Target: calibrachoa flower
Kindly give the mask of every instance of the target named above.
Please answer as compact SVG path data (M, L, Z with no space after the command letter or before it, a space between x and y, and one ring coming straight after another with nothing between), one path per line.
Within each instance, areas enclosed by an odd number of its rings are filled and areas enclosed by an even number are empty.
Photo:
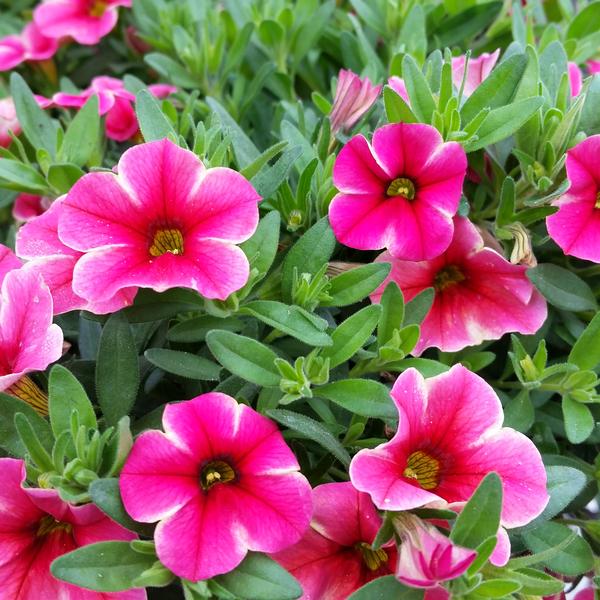
M78 94L71 94L60 92L53 96L54 103L59 106L81 108L92 95L97 95L99 103L99 112L101 116L106 115L105 122L106 137L121 142L130 139L138 132L139 127L133 104L136 95L125 89L123 82L116 78L105 76L100 76L93 79L90 86ZM154 84L147 87L156 98L164 98L178 89L173 86L162 84Z
M21 133L21 127L17 117L14 100L10 97L0 99L0 146L5 147L10 146L12 139L9 132L17 136ZM52 101L35 94L35 98L41 108L48 108L52 103Z
M51 198L25 193L21 193L16 197L13 205L12 214L15 219L20 221L27 222L44 213L50 206L52 202Z
M410 105L410 100L407 89L405 83L403 79L397 76L393 76L388 79L388 84L406 103Z
M46 36L57 39L71 37L80 44L89 45L96 44L115 27L118 19L118 7L131 7L131 0L45 0L35 8L33 14L34 21L39 28Z
M342 130L350 130L375 102L381 90L381 86L374 86L367 77L363 79L350 70L341 69L339 73L336 91L330 116L332 133Z
M582 88L583 76L581 71L576 63L569 61L568 64L568 74L570 86L571 96L573 97L578 96Z
M298 543L272 556L299 581L303 589L302 600L344 600L360 587L378 577L394 573L397 553L393 545L376 550L372 550L372 544L382 521L368 495L357 491L350 483L331 483L318 486L313 490L314 511L311 526Z
M98 302L86 300L73 291L73 272L76 264L84 254L70 248L61 242L58 236L58 222L64 200L64 196L53 202L46 212L32 219L17 231L16 248L19 257L28 260L22 269L42 275L52 294L54 315L76 310L87 310L96 314L111 313L131 304L137 291L136 287L121 289L112 297Z
M21 34L17 35L10 35L0 39L0 71L4 71L9 70L17 66L26 61L41 61L49 59L57 52L59 45L57 40L45 36L33 22L25 26Z
M457 89L460 89L464 78L463 96L467 97L471 95L477 88L489 75L496 64L501 50L498 49L492 53L484 53L476 58L469 58L467 65L467 72L465 78L465 70L466 56L464 55L452 58L452 80Z
M399 581L410 586L428 588L436 587L440 582L451 580L456 578L463 574L473 562L477 555L476 551L453 544L449 538L444 535L433 526L409 513L399 513L394 519L395 528L401 539L398 562L396 570L396 576Z
M339 191L329 207L329 218L336 237L343 245L363 250L388 249L393 256L408 260L421 260L433 258L446 250L452 238L453 226L452 217L457 211L467 166L466 154L457 142L444 143L439 131L430 125L398 123L384 126L375 131L371 145L362 135L354 136L342 149L334 165L333 180Z
M415 355L432 346L445 351L457 351L467 346L499 338L507 332L534 333L540 328L547 316L546 302L526 276L527 267L512 264L494 250L485 246L481 236L473 224L465 217L456 217L453 242L444 254L432 260L415 262L394 259L389 253L382 253L376 261L391 262L392 267L388 278L371 297L374 302L378 302L388 282L395 281L408 301L426 288L433 288L435 292L433 304L421 326L421 336L414 350Z
M24 461L8 458L0 458L1 485L0 490L0 578L1 584L0 599L8 600L144 600L147 593L141 589L118 593L102 593L89 591L55 579L50 572L50 564L57 557L83 546L101 541L118 540L129 541L137 537L107 517L94 505L72 506L61 500L56 490L23 487L26 475Z
M49 290L39 274L25 271L21 268L9 271L3 279L0 300L0 390L19 397L31 405L42 414L47 414L47 400L43 394L25 374L29 372L43 370L62 355L63 333L59 326L52 323L52 298Z
M137 438L121 473L120 487L126 511L139 522L158 522L154 536L158 557L165 566L181 577L196 581L230 571L240 563L248 551L277 552L299 540L309 525L312 507L310 485L299 472L299 465L273 422L225 394L212 392L181 403L167 405L163 415L164 432L148 430ZM185 540L185 552L181 551L181 540Z
M586 64L587 67L590 74L593 75L599 73L600 73L600 60L588 60Z
M548 216L546 222L549 235L558 244L565 254L600 263L600 173L598 169L598 153L600 149L600 135L593 135L578 144L567 152L566 165L567 177L570 183L570 189L552 204L559 207L558 212Z
M13 253L11 249L1 244L0 245L0 285L1 285L6 275L12 270L20 268L22 263L17 256Z
M73 276L73 288L76 294L91 301L98 302L110 299L121 289L133 287L146 287L161 292L174 287L193 288L205 297L223 300L246 283L249 273L249 263L242 250L235 245L249 238L257 227L259 196L251 184L240 174L228 168L205 168L196 155L165 139L136 146L124 152L118 164L118 174L107 172L90 173L79 179L68 194L61 209L58 228L60 239L71 248L86 253L76 264Z
M545 470L538 450L526 436L512 429L502 427L503 415L501 404L494 391L482 378L458 364L447 372L426 380L413 367L400 374L390 393L399 413L398 429L392 440L373 449L360 450L350 464L350 479L356 488L370 494L377 508L395 511L410 510L436 501L459 502L467 501L485 475L494 471L499 475L503 485L502 525L508 527L523 526L540 514L548 502Z

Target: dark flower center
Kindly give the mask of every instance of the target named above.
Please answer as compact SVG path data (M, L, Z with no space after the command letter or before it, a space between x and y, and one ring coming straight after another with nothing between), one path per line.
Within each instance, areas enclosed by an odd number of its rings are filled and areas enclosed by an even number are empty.
M45 515L39 522L38 528L36 533L37 537L41 537L46 536L54 532L59 531L64 531L69 534L72 533L73 528L71 524L59 521L58 521L51 515Z
M390 197L402 196L408 200L413 200L415 197L416 191L414 183L410 179L403 177L392 180L389 184L386 191L387 196Z
M214 485L232 482L237 478L236 472L230 464L222 460L213 460L205 465L202 469L200 475L200 481L202 489L206 491L213 487Z
M354 546L361 556L368 569L372 571L376 571L388 561L388 554L382 549L374 550L371 545L365 542L359 542Z
M167 253L170 253L174 255L182 255L184 252L184 242L181 230L174 228L170 228L166 229L157 229L154 234L149 250L151 256L157 257Z
M440 461L424 451L419 450L412 453L407 460L406 466L403 472L403 477L416 481L422 489L429 490L436 488L439 483Z
M433 285L436 291L441 292L449 287L465 280L465 275L457 265L448 265L438 271L435 276Z

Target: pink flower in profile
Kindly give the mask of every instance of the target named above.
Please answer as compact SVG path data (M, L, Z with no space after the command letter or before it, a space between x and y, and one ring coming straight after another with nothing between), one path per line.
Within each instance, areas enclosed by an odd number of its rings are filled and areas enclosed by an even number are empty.
M12 141L10 131L17 137L21 132L21 126L18 120L14 100L10 97L0 99L0 146L5 147L9 147ZM35 94L35 98L41 108L48 108L52 103L52 101Z
M78 94L71 94L60 92L54 95L53 100L57 106L81 108L91 96L97 95L99 103L99 114L102 116L106 115L105 122L106 137L120 142L125 141L135 136L139 129L137 118L133 106L135 95L126 89L122 81L112 77L100 76L93 79L90 86ZM148 87L149 91L157 98L163 98L176 91L176 87L165 84L155 84Z
M32 219L17 231L16 248L19 257L27 260L23 269L41 275L52 293L54 314L60 314L74 310L85 310L97 314L103 314L115 312L126 306L131 305L137 291L135 287L119 290L113 297L98 302L86 300L73 291L73 272L76 264L83 254L64 245L58 237L58 222L64 199L64 196L53 202L51 206L41 215Z
M409 513L399 513L394 519L395 527L401 538L398 563L396 570L396 577L401 583L414 587L431 588L436 587L439 583L457 578L464 573L473 562L477 555L476 551L453 544L449 538L444 535L432 525Z
M52 202L51 198L25 193L21 193L16 197L13 205L12 214L14 219L25 222L29 221L45 212L50 206Z
M0 39L0 71L10 70L26 61L42 61L51 58L58 50L59 44L56 39L49 38L44 35L33 22L29 22L25 27L20 35L10 35Z
M0 286L4 280L5 276L11 271L20 268L22 264L18 257L13 253L11 249L4 245L0 244Z
M388 84L392 89L395 92L408 104L410 105L410 100L407 89L405 83L403 79L397 76L393 76L388 79Z
M335 134L338 130L350 130L375 102L381 90L381 86L374 86L367 77L361 78L350 70L341 69L339 73L336 91L330 116L331 122L331 131Z
M458 363L447 372L425 380L419 372L412 368L399 375L390 394L399 412L398 430L391 440L373 449L360 450L352 460L349 471L352 483L358 490L369 493L377 508L394 511L407 511L436 501L459 502L467 501L485 475L495 471L502 481L503 493L501 524L507 528L525 525L540 514L548 502L546 487L546 474L538 449L526 436L512 429L502 427L503 415L501 404L493 389L481 378Z
M120 488L126 510L138 522L158 522L154 536L158 556L162 563L177 575L193 581L209 578L234 569L249 551L277 552L299 540L309 525L312 507L310 485L300 473L297 461L274 423L247 406L222 393L213 392L201 395L189 401L167 405L163 415L164 433L154 430L142 433L135 442L120 476ZM182 552L181 540L185 540L185 552Z
M500 48L492 53L484 53L476 58L469 58L467 66L467 72L465 78L465 70L466 56L464 55L452 58L452 79L456 88L460 89L464 77L463 97L469 97L475 90L490 74L497 62L500 52Z
M599 73L600 73L600 60L588 60L586 63L587 68L589 73L592 75Z
M350 483L330 483L317 486L313 491L314 512L311 526L298 543L272 556L299 581L303 589L302 600L345 600L356 590L375 578L394 573L397 553L394 544L374 551L371 547L382 521L368 495L357 491Z
M600 263L600 246L598 242L600 234L600 174L599 169L600 135L593 135L567 151L566 166L567 178L571 184L569 190L552 203L558 207L559 211L547 217L546 222L549 235L567 255Z
M34 9L33 16L34 21L47 37L58 39L71 37L80 44L89 45L96 44L115 27L118 19L118 10L119 6L131 7L131 0L45 0Z
M146 592L142 589L116 593L102 593L89 591L56 579L50 572L50 565L54 559L77 548L101 541L128 541L138 537L106 517L93 503L75 507L61 500L56 490L23 487L26 477L24 461L8 458L0 458L1 485L0 490L0 580L2 584L0 599L9 600L145 600Z
M59 237L66 246L87 254L78 260L73 273L73 289L79 296L95 302L107 301L123 288L146 287L161 292L174 287L192 288L207 298L223 300L246 283L249 273L248 260L237 244L249 238L255 230L258 222L258 202L260 198L253 187L242 175L228 168L206 169L195 154L165 139L131 147L122 155L118 165L118 174L107 172L89 173L77 181L68 194L61 208L58 226Z
M466 217L456 217L452 243L442 255L432 260L416 262L395 259L386 252L375 259L379 262L390 262L392 267L388 278L371 297L372 301L378 302L388 282L395 281L408 301L426 288L433 288L435 293L433 303L421 326L421 335L413 353L418 356L425 348L436 347L444 351L457 351L471 345L476 345L485 340L494 340L509 332L534 333L541 327L547 316L547 303L526 276L527 266L513 265L496 251L484 245L482 237L475 227Z
M408 260L425 260L439 255L449 246L454 228L452 218L457 211L467 167L466 154L457 142L445 143L436 128L425 124L396 123L384 126L374 132L372 145L361 135L355 136L343 147L334 165L333 180L339 191L329 206L329 220L337 238L343 245L362 250L388 249L392 256Z
M569 61L568 64L568 74L571 94L572 98L578 96L582 89L583 77L582 73L580 69L576 63Z

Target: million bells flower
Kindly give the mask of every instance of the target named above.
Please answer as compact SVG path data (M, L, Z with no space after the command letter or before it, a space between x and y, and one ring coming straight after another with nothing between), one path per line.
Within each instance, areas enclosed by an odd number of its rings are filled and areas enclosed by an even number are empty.
M362 449L353 459L350 466L351 481L358 490L369 493L377 508L395 511L405 511L443 500L447 502L463 502L468 500L484 476L495 471L502 481L503 493L501 524L506 527L523 526L540 514L547 504L546 473L538 450L526 436L512 429L502 427L503 415L501 404L493 389L480 377L459 364L442 374L426 380L412 367L399 376L392 389L391 395L399 414L398 430L391 440L373 449Z
M338 241L347 246L363 250L374 250L387 248L392 256L407 260L425 260L440 255L451 242L453 230L452 218L457 211L467 166L466 154L457 142L444 142L438 131L429 125L398 123L384 126L376 130L371 145L363 135L354 136L342 149L334 165L333 180L339 191L329 206L329 220Z
M249 551L277 552L299 540L309 525L312 508L310 484L299 472L299 465L275 424L249 407L222 393L213 392L176 404L167 405L163 415L164 433L155 430L145 432L137 438L120 476L120 490L126 510L138 522L158 522L154 537L158 556L162 563L177 575L193 581L205 579L233 570ZM185 551L181 551L185 539Z
M246 283L249 273L249 263L242 250L235 245L249 238L257 227L259 194L241 174L227 168L205 168L195 154L164 139L135 146L124 153L118 164L118 174L107 172L89 173L77 181L64 200L58 223L58 236L65 245L84 254L75 265L73 276L73 290L79 296L93 302L107 301L123 288L146 287L161 292L174 287L193 288L206 298L223 300Z

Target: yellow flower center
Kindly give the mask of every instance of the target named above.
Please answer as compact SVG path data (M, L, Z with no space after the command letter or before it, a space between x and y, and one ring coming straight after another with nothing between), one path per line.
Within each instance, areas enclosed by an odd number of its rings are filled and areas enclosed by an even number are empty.
M36 534L38 538L39 537L45 536L56 531L63 530L69 534L72 532L72 525L68 523L58 521L51 515L46 515L40 520Z
M360 542L355 545L355 549L360 552L362 558L369 570L376 571L388 561L388 554L382 549L374 550L371 545L365 542Z
M182 255L184 251L184 242L182 233L179 229L173 228L168 229L158 229L155 233L151 244L149 250L151 256L157 257L167 253L170 253L174 255Z
M45 416L49 415L48 408L48 396L34 383L32 379L27 376L23 376L6 390L6 393L21 399L35 409L40 415Z
M414 480L419 484L422 489L429 490L436 488L439 483L440 462L429 454L419 450L411 454L408 458L406 466L403 473L404 477Z
M596 197L595 208L596 208L600 209L600 191L598 191L596 195Z
M236 473L232 466L226 462L221 460L216 460L210 462L203 467L200 476L200 481L202 489L206 491L217 484L228 483L234 481L236 478Z
M465 276L458 266L454 265L448 265L440 270L435 276L433 285L436 291L440 292L451 286L456 284L465 280Z
M393 180L388 186L386 192L387 196L390 197L401 196L409 200L413 200L416 192L413 182L407 178L401 177Z
M90 16L98 18L102 17L106 10L108 6L108 2L105 0L92 0L91 5L89 11Z

